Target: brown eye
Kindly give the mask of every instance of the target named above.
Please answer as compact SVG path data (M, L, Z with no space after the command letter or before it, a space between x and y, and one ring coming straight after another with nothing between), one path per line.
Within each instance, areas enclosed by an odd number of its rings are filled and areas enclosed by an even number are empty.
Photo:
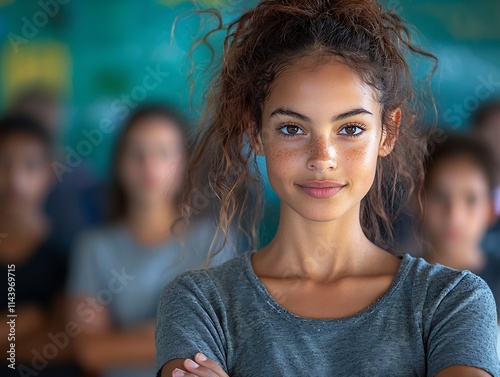
M292 137L298 135L303 135L304 133L302 129L298 126L293 124L287 124L280 126L278 129L280 133L284 136Z
M341 134L346 135L351 137L358 136L364 132L364 127L354 124L352 125L348 125L343 128L342 129L340 133Z

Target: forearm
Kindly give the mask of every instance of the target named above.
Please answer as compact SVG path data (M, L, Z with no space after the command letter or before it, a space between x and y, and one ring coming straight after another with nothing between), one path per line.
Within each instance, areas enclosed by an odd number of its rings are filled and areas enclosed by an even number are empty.
M39 331L24 339L15 341L16 361L21 364L30 365L33 359L35 354L43 354L45 347L49 344L55 345L50 349L57 349L55 357L50 359L49 363L52 365L74 361L74 351L72 345L72 339L66 334L61 331L46 329L48 331ZM57 337L57 339L51 338L48 337L49 332Z
M27 305L18 311L18 316L16 317L15 340L11 342L7 337L1 339L1 346L10 349L10 343L14 343L18 362L23 363L30 363L36 353L43 354L45 347L49 344L54 345L57 352L55 356L49 361L51 365L67 362L75 361L73 343L73 338L67 333L65 327L68 321L55 309L48 313L44 311L37 306Z

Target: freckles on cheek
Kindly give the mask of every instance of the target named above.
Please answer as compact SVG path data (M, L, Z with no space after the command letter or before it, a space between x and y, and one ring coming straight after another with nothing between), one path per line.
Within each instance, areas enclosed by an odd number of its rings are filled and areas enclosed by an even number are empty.
M277 146L272 146L274 147L270 147L268 153L266 153L266 159L268 171L279 176L284 176L292 172L299 167L299 163L300 159L298 156L298 149L285 148Z
M363 145L354 147L344 150L338 154L339 164L340 162L343 166L364 169L372 168L372 166L376 166L377 158L377 150L367 145Z

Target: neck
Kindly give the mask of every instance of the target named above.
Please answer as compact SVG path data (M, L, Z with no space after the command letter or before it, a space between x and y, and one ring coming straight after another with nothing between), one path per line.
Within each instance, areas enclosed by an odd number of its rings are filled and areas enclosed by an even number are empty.
M151 203L147 204L141 203L131 203L124 220L125 223L132 233L142 240L147 241L157 241L161 239L165 239L170 233L170 229L175 220L181 215L174 203L165 201L160 203Z
M0 212L0 234L11 234L36 235L45 233L48 230L49 224L48 218L40 208L35 207L33 208L26 208L22 210L10 211L4 211Z
M342 217L332 221L324 222L310 221L299 215L291 208L282 203L280 211L280 221L276 235L269 245L265 247L263 251L276 268L280 269L288 274L321 280L336 275L341 275L345 272L356 270L364 261L368 260L365 256L382 250L368 240L362 230L359 218L360 204L354 207Z
M20 243L24 245L27 240L38 239L44 239L50 231L51 224L47 217L40 208L31 208L22 211L10 212L10 213L6 211L0 212L0 243L2 243L2 238L8 238L9 242L2 246L11 248L14 250L15 246L11 246L15 243Z

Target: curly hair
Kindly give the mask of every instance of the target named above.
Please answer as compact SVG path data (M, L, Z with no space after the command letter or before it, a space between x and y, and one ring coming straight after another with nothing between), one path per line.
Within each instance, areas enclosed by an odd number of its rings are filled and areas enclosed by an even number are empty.
M225 31L223 59L211 81L200 126L195 136L193 153L188 164L189 186L183 197L183 215L188 218L196 207L193 193L206 186L205 193L218 203L218 229L226 238L229 227L236 222L248 237L251 247L258 247L257 225L262 213L262 181L255 155L249 145L261 129L262 106L276 77L299 59L314 56L320 65L334 58L341 61L353 69L365 83L374 88L382 108L382 123L387 136L397 138L393 151L386 157L378 159L374 183L361 203L360 220L364 232L371 241L381 247L392 248L393 239L392 222L400 209L414 192L422 190L424 176L423 161L426 156L426 134L429 127L420 127L418 106L422 103L408 61L408 55L432 60L433 64L426 81L428 85L437 65L437 58L416 46L412 40L409 26L393 11L385 9L374 0L264 0L226 26L219 12L210 10L218 18L219 26L204 37L203 42L207 41L211 34L220 31ZM403 112L400 128L391 121L390 113L399 108ZM253 129L248 127L251 122L256 125Z

